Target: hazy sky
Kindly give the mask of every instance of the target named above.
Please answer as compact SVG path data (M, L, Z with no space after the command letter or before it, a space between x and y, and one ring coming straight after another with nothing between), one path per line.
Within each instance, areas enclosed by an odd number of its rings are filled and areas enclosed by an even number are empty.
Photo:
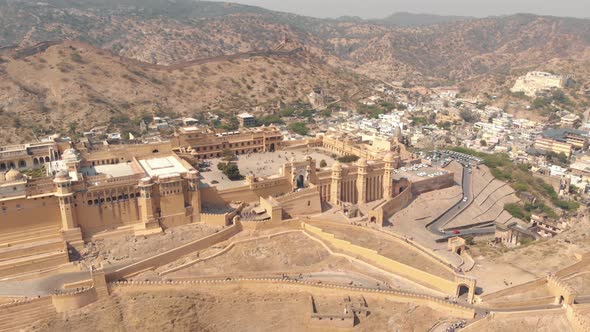
M394 12L405 11L416 13L427 13L449 15L481 16L500 15L516 13L530 13L559 16L590 17L590 0L469 0L340 0L229 0L234 2L258 6L269 9L289 12L317 17L335 17L347 15L368 18L382 18Z

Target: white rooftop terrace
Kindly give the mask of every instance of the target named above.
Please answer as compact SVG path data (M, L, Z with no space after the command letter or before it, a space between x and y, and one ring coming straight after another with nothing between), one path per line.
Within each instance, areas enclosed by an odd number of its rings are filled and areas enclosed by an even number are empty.
M179 159L173 156L169 156L167 157L163 157L139 160L140 164L147 174L147 175L151 177L158 176L162 176L172 174L180 174L185 173L189 171L182 163Z
M81 168L81 173L87 176L94 176L103 174L114 178L121 177L129 176L142 173L142 171L136 167L135 168L133 162L124 163L103 165L99 165Z

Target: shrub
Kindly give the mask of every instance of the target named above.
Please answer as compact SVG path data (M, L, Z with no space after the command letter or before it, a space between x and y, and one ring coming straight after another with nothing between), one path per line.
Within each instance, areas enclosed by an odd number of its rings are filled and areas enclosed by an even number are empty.
M347 155L345 156L339 157L337 160L342 163L349 163L356 162L359 158L358 156L354 155Z
M529 220L530 218L530 213L525 210L522 206L516 203L507 203L509 204L505 204L504 209L514 217L523 220Z

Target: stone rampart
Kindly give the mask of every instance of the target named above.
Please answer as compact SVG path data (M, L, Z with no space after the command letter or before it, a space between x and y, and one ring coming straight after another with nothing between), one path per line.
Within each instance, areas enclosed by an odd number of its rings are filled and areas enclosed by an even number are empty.
M241 231L242 227L240 222L237 223L218 232L201 239L196 240L176 248L118 269L113 272L107 274L106 278L110 281L118 280L160 266L168 264L190 253L207 248L217 243L225 241Z
M91 303L96 301L98 299L95 287L91 287L84 289L62 294L55 294L51 296L52 303L55 308L56 312L60 313L81 308Z
M264 236L247 239L236 241L231 243L222 250L211 255L203 258L199 258L161 272L160 271L160 275L163 276L177 271L191 266L198 263L207 261L217 257L223 255L232 249L237 245L263 239L269 239L286 234L293 233L301 233L301 230L292 230L290 231L285 231L277 233Z
M359 293L381 295L403 303L409 303L422 304L443 312L452 316L468 319L472 319L475 315L475 309L457 303L453 303L442 299L427 295L392 290L378 289L372 289L359 287L338 285L333 284L274 278L235 278L231 279L209 280L156 281L122 281L110 283L110 288L114 291L148 291L160 288L165 289L170 289L170 287L187 287L192 289L199 285L207 286L217 284L255 283L268 284L277 284L344 290L350 293Z
M320 195L317 187L313 187L311 188L306 188L296 192L292 192L275 198L278 204L280 205L284 212L293 217L321 213L322 211Z
M417 283L447 294L455 296L457 289L457 284L453 281L447 280L388 258L377 253L377 251L358 246L344 240L338 239L332 234L324 232L322 229L303 223L302 224L304 230L325 241L335 248L352 254L376 265L394 274L401 276Z
M576 305L568 305L566 308L566 316L571 327L574 332L585 332L590 331L590 319L586 316L583 315L578 312Z
M549 290L555 297L555 304L565 304L569 305L573 304L576 296L577 295L574 289L566 282L560 279L554 275L547 275L547 286Z
M555 276L562 279L566 277L581 271L584 270L588 270L590 267L590 254L583 254L579 261L567 267L560 270L555 273Z
M445 174L431 178L424 178L426 179L412 181L412 192L415 196L423 193L446 188L453 186L455 182L454 177L454 173L450 172Z
M412 191L413 183L409 183L407 188L406 188L399 194L393 198L380 205L376 207L370 211L368 216L370 221L379 225L383 225L392 215L406 207L410 203L413 198Z
M430 249L413 240L393 232L388 231L381 229L376 229L380 232L386 234L395 238L398 240L397 242L411 250L420 252L420 253L424 254L449 271L454 273L457 271L452 267L452 263L445 259L444 257L440 256Z

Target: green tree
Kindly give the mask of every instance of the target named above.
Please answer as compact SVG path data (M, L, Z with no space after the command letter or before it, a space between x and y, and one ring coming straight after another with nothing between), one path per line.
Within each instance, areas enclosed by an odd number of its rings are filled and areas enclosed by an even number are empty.
M291 123L288 127L290 130L298 134L303 135L307 135L309 131L305 123L301 122L294 122L296 123Z
M482 139L481 141L480 139L480 145L484 147L488 145L487 144L486 140Z
M327 162L326 161L322 159L320 162L320 167L325 167L327 166Z
M222 172L231 180L237 180L241 178L242 177L240 173L239 169L236 163L228 163L226 167L224 168Z
M222 153L221 153L223 160L228 161L228 162L236 159L236 157L234 153L229 149L225 148L227 149L223 149Z
M465 110L461 110L459 115L465 122L472 123L479 121L479 117L478 114L475 113L470 110L464 109Z

